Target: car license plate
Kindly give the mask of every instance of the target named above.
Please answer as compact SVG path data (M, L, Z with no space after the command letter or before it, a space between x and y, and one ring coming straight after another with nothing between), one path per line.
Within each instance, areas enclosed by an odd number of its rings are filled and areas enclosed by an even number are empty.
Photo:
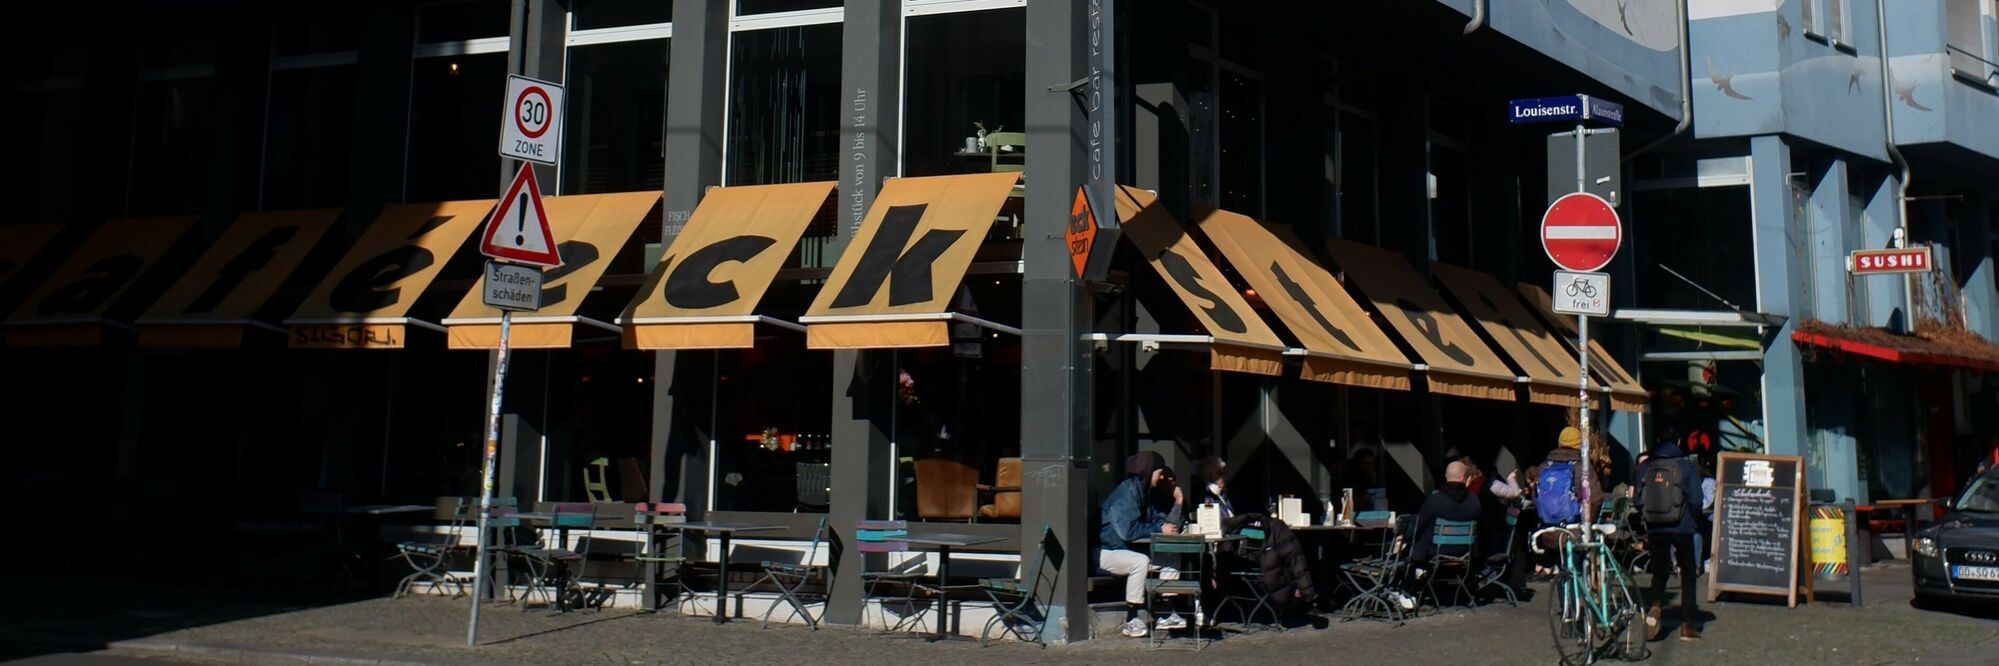
M1987 566L1967 566L1959 565L1953 567L1953 577L1958 579L1988 581L1999 581L1999 567Z

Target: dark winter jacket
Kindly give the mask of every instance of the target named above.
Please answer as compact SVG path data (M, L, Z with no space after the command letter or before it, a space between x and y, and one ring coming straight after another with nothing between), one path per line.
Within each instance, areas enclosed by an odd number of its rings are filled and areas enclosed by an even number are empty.
M1153 470L1164 468L1163 458L1154 452L1141 452L1126 460L1127 477L1111 491L1100 507L1099 547L1105 550L1133 550L1130 542L1159 532L1161 526L1177 515L1177 508L1168 503L1164 506L1152 501L1148 492Z
M1462 483L1447 482L1426 498L1417 515L1414 530L1409 543L1412 561L1428 561L1436 554L1431 534L1438 519L1473 522L1477 521L1481 513L1481 505L1477 496L1468 491ZM1459 555L1464 553L1448 553L1454 555Z
M1680 521L1672 525L1648 525L1648 533L1690 535L1698 532L1702 505L1701 476L1697 467L1685 454L1676 442L1668 439L1655 446L1647 463L1647 467L1657 464L1678 464L1684 495ZM1643 469L1639 469L1639 482L1634 484L1636 490L1632 506L1643 507L1644 494Z
M1302 546L1291 529L1280 521L1262 520L1267 537L1267 546L1260 556L1258 564L1261 572L1261 579L1270 601L1280 609L1286 608L1295 603L1309 602L1317 596L1310 565Z

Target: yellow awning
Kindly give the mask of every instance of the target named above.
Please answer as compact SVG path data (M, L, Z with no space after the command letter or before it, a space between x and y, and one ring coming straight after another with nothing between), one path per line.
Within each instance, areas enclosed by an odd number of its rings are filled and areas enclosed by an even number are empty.
M1592 374L1603 384L1607 384L1610 406L1618 411L1645 412L1649 399L1648 393L1631 374L1608 353L1596 339L1589 341L1589 355ZM1529 304L1553 326L1553 332L1562 337L1565 351L1574 356L1575 321L1572 316L1555 313L1552 308L1552 297L1546 290L1536 285L1521 283L1517 290Z
M193 216L114 220L105 223L13 312L5 323L5 342L10 346L87 346L101 343L108 309L197 221Z
M244 212L214 243L182 278L136 322L139 327L138 339L141 346L160 347L229 348L240 347L246 327L261 327L282 333L282 329L253 319L338 218L340 209Z
M509 339L510 348L566 348L573 343L575 326L582 325L617 333L619 328L601 319L578 314L583 301L650 212L659 204L662 195L656 191L550 197L543 199L563 264L544 273L541 306L537 312L513 314ZM449 349L497 349L500 311L484 305L480 285L474 285L445 320Z
M1282 374L1284 343L1240 295L1187 232L1149 192L1120 185L1115 207L1124 233L1213 339L1211 350L1211 368L1274 376Z
M1492 275L1446 264L1432 263L1431 270L1436 279L1514 362L1528 378L1528 398L1534 402L1574 407L1577 403L1579 389L1575 357L1527 309L1514 292L1506 288Z
M1379 312L1425 363L1428 386L1432 392L1469 397L1505 400L1514 399L1515 376L1460 316L1456 315L1405 259L1396 253L1340 239L1328 240L1327 249L1349 279L1354 281Z
M1329 272L1274 230L1246 216L1234 212L1197 207L1194 214L1201 229L1306 349L1301 378L1375 388L1410 389L1410 363Z
M625 347L641 349L691 349L746 348L754 345L755 309L812 221L836 190L835 182L725 187L708 190L622 317Z
M807 347L816 349L885 348L949 345L949 309L961 280L1020 175L1012 172L983 174L892 179L882 188L855 238L846 248L801 322L807 324Z
M4 287L17 271L30 262L41 249L59 232L61 225L53 224L21 225L0 226L0 287Z
M389 205L286 323L290 330L291 348L402 348L408 328L413 325L442 332L442 326L408 317L409 310L464 242L479 227L493 206L494 200Z

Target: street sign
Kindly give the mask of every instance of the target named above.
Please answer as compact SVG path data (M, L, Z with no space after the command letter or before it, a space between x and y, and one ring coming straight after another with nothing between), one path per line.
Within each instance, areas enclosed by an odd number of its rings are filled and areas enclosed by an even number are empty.
M489 220L480 245L481 254L492 258L549 268L559 266L561 262L532 166L523 164Z
M1577 192L1562 196L1550 205L1542 221L1541 236L1545 252L1557 266L1570 271L1593 272L1608 264L1621 246L1621 223L1614 209L1602 198L1586 192Z
M1586 95L1564 95L1553 97L1516 99L1509 102L1509 120L1513 123L1562 122L1584 122L1588 121L1611 126L1621 126L1624 115L1622 104Z
M561 146L563 86L518 75L509 75L504 106L499 151L500 156L550 165L558 164Z
M1851 252L1847 262L1848 270L1855 275L1906 273L1921 273L1930 271L1932 266L1931 250L1927 245L1917 247L1880 250L1863 250Z
M1558 313L1603 316L1609 315L1609 304L1608 273L1556 271L1554 275L1552 309Z
M1071 217L1065 231L1065 238L1078 280L1085 277L1093 245L1098 231L1095 217L1086 187L1079 187L1072 206Z
M486 269L481 287L482 302L486 305L500 310L530 312L540 309L543 271L538 267L515 265L489 260L486 264Z

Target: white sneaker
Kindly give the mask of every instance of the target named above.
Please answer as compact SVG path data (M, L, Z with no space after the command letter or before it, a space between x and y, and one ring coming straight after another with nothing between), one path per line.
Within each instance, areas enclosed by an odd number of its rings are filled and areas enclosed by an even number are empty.
M1172 567L1166 567L1162 566L1157 569L1158 576L1162 580L1178 580L1180 577L1180 572L1176 569Z
M1142 638L1149 635L1149 630L1143 621L1137 618L1133 618L1122 625L1120 629L1123 636L1135 638Z
M1391 593L1394 598L1403 611L1414 611L1417 607L1417 600L1412 596L1403 592L1397 591Z
M1182 629L1188 626L1186 620L1176 612L1167 617L1159 620L1156 625L1157 629L1164 631L1169 630Z

